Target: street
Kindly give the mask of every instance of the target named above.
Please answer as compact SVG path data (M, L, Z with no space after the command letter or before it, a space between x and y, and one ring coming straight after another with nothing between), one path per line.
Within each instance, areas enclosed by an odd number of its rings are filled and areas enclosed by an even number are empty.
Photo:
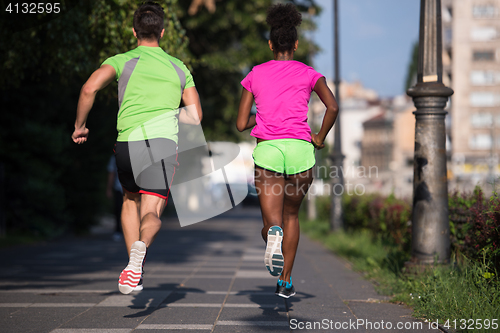
M391 325L394 331L413 332L438 332L411 317L411 310L403 306L385 302L388 298L377 294L370 282L351 270L348 264L303 235L300 241L292 277L298 295L286 300L275 295L276 278L269 275L263 264L264 244L260 235L262 224L258 208L237 208L217 218L183 228L173 219L166 219L159 235L149 250L145 266L144 290L127 295L119 294L117 286L118 275L128 262L123 242L113 242L109 234L103 233L30 246L20 246L0 250L4 263L0 275L0 331L4 333L32 332L75 333L181 332L370 332L380 331L380 325ZM397 322L412 328L419 324L424 329L396 330Z

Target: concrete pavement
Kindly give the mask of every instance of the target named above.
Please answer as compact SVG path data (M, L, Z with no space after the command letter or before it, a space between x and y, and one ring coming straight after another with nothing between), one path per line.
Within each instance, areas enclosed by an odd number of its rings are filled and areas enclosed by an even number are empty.
M123 242L111 241L111 233L58 241L40 245L9 248L0 251L3 261L0 273L0 332L105 333L188 332L375 332L391 330L395 332L440 332L412 318L410 309L387 302L387 298L377 294L371 284L349 268L347 263L302 235L292 277L298 295L286 300L274 295L276 278L269 275L263 263L264 245L260 235L262 224L258 208L237 208L214 219L183 228L173 219L164 221L162 230L148 253L145 269L144 290L127 295L119 294L117 286L118 275L128 262Z

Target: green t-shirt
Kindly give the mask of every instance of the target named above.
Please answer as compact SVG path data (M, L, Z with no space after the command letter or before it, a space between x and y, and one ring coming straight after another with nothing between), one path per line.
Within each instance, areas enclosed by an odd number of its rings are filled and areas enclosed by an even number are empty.
M119 109L117 119L118 141L137 141L156 138L167 138L177 142L178 124L177 114L181 100L183 89L194 87L194 82L191 74L185 65L180 60L169 55L159 47L139 46L135 49L109 58L101 65L111 65L115 69L118 86Z

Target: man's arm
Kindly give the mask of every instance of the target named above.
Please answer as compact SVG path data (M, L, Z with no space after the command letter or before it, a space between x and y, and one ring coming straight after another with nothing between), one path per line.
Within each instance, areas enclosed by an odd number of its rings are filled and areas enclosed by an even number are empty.
M75 124L75 129L72 135L72 138L75 143L80 144L86 142L89 131L86 127L86 121L89 113L93 105L97 92L105 87L112 82L116 75L115 69L110 65L104 65L94 72L83 86L81 90L77 108L77 112Z
M195 87L192 87L185 89L182 96L182 100L185 106L185 107L181 108L179 115L179 121L182 123L196 125L200 124L203 116L202 111L199 95Z

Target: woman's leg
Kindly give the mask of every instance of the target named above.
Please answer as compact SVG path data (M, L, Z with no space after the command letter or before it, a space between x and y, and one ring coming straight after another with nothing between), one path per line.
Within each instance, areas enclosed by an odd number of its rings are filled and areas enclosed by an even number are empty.
M282 227L283 206L284 198L284 190L285 180L282 174L256 167L255 170L255 185L259 200L262 214L263 222L262 237L267 243L267 234L270 227L274 225Z
M283 245L282 247L284 259L284 267L280 279L289 282L298 245L300 232L298 216L300 205L308 190L313 180L313 169L310 169L301 173L289 176L285 180L283 210L282 218L283 226Z

